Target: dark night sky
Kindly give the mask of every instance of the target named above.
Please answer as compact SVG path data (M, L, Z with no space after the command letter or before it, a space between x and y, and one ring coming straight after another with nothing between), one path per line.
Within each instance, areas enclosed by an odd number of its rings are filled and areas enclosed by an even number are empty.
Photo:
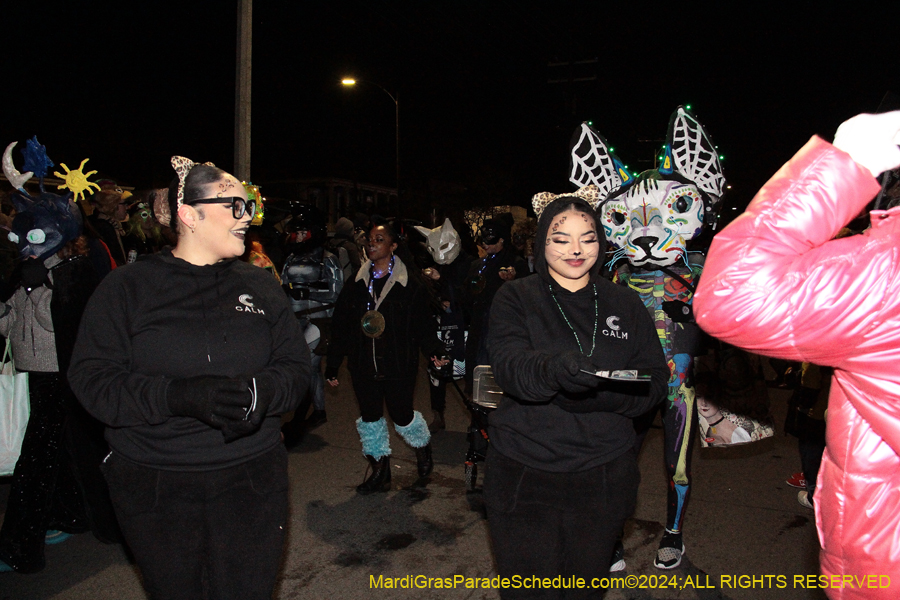
M655 2L624 9L611 2L525 4L507 0L476 3L424 2L297 2L255 0L253 27L253 178L256 183L287 177L334 176L387 185L394 184L394 105L382 91L368 85L346 90L338 82L345 73L371 80L400 95L401 180L440 180L465 185L474 201L525 204L534 192L567 190L568 139L579 122L590 119L633 169L648 169L655 145L637 140L663 138L669 116L678 104L689 103L725 155L726 176L734 187L725 201L742 207L761 184L815 132L830 139L839 122L859 112L876 110L886 90L900 91L900 3L843 3L853 8L825 8L821 2L793 2L772 11L751 2L724 12L724 4L679 3L679 8L654 11ZM164 184L172 176L167 157L177 153L232 169L234 103L236 0L163 2L24 3L4 7L6 84L0 117L3 144L37 135L53 161L73 166L90 156L89 167L124 184L142 187ZM593 83L547 84L561 72L547 63L598 58Z

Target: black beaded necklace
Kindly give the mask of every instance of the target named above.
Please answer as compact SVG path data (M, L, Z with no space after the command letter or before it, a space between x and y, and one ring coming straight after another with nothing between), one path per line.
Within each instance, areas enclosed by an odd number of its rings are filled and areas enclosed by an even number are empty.
M598 294L595 282L593 285L594 298L595 318L593 331L591 352L585 355L587 357L591 357L596 347L596 338L597 334L599 317L598 300ZM574 329L557 299L551 284L548 284L551 295L563 318L575 337L577 343L582 354L584 355L584 351L576 330Z

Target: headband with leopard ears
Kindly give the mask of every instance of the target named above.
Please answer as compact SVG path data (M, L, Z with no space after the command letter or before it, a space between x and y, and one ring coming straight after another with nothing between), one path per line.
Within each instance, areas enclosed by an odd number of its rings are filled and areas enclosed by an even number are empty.
M726 183L718 153L708 134L696 118L684 106L679 106L670 117L664 155L657 171L663 175L679 174L695 184L698 188L709 196L713 205L717 204L723 195ZM573 135L571 146L569 181L578 186L593 184L599 189L604 200L620 189L631 185L635 180L634 176L627 172L621 160L611 151L606 140L585 122Z
M600 190L594 185L587 185L572 193L561 194L557 195L550 192L544 192L534 195L532 201L532 205L538 219L543 211L550 203L559 198L576 197L586 201L595 211L601 202L601 197Z
M172 166L176 172L179 180L177 189L176 204L176 211L183 205L184 197L184 187L187 175L196 165L201 164L208 166L215 166L212 162L196 163L185 157L179 156L172 156L170 160Z

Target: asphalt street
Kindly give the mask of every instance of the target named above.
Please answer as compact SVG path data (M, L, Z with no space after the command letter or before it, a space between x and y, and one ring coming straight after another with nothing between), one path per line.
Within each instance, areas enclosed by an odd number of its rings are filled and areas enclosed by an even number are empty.
M291 519L283 569L275 597L281 600L320 598L500 598L495 589L466 589L466 583L496 577L480 494L466 492L463 467L469 414L453 389L448 389L447 429L433 436L435 471L428 482L417 482L414 453L392 432L392 491L361 497L353 488L363 480L366 468L354 422L358 414L346 370L341 371L339 388L327 390L327 423L308 433L290 455ZM662 431L656 427L649 433L640 457L642 479L637 508L626 529L626 571L605 598L613 599L787 599L818 600L825 597L822 589L807 589L808 575L816 575L818 549L813 512L797 503L797 490L786 485L785 478L800 470L796 439L780 433L788 392L770 389L773 413L779 428L774 438L741 447L694 449L694 484L684 523L686 553L681 567L662 572L651 565L664 528L666 487L662 461ZM122 546L102 544L87 533L46 548L47 567L37 575L0 574L0 600L145 600L138 571ZM377 587L379 575L401 584L436 578L463 580L450 588L387 589ZM420 376L415 405L431 421L427 383ZM9 480L0 480L0 510L5 510Z

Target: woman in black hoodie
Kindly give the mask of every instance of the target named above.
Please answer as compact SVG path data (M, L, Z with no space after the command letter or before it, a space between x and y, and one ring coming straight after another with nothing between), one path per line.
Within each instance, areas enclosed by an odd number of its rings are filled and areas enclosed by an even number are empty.
M604 239L591 202L597 199L597 190L592 185L573 194L558 197L545 193L534 197L538 215L536 277L513 280L499 290L492 305L488 348L494 376L505 392L499 406L490 416L490 450L487 457L484 490L493 547L500 576L584 577L587 588L570 592L575 597L602 596L602 590L592 588L592 578L607 577L616 538L635 504L639 475L633 447L634 435L631 418L644 413L664 398L668 371L653 322L636 294L599 277ZM596 370L647 369L652 377L645 382L617 382L595 376ZM501 596L514 597L534 589L508 589ZM562 591L547 592L552 598Z
M107 426L106 438L112 451L103 466L123 535L134 554L150 598L270 599L280 565L288 516L287 455L280 436L281 414L294 410L308 385L311 368L309 350L290 305L278 283L266 271L238 260L254 209L240 180L208 164L195 164L182 157L172 157L178 177L169 188L167 223L179 236L175 247L112 271L97 288L85 311L68 375L74 392L88 411Z

